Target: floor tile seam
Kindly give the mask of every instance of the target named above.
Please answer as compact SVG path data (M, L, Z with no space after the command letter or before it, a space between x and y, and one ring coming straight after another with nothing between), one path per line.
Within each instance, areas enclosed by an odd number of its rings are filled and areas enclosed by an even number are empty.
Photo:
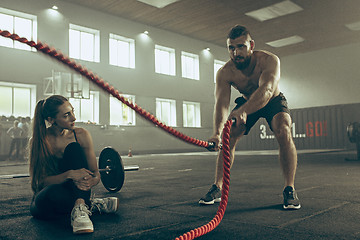
M178 225L182 225L184 223L178 222L180 223L174 223L161 226L153 227L155 228L150 228L139 231L128 233L117 237L117 239L122 239L122 238L134 236L155 231L161 230L165 228L173 227ZM176 238L177 236L174 236L174 240Z
M319 216L336 209L338 209L346 205L350 204L350 202L346 201L344 201L340 203L332 206L328 208L318 211L310 215L304 217L293 219L283 224L282 224L275 226L279 229L281 229L290 225L292 225L302 221L307 220L311 218Z

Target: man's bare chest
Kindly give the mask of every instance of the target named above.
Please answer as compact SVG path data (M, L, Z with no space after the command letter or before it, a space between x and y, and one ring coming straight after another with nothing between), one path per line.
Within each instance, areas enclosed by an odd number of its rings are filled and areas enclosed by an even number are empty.
M234 78L232 80L232 86L240 92L246 96L250 96L259 86L259 82L260 74L253 74L250 76L246 76L242 75L234 76Z

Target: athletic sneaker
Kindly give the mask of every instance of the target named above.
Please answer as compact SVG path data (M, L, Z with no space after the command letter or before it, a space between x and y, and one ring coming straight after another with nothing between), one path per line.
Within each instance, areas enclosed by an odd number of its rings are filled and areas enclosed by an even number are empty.
M199 204L206 205L210 205L215 203L216 202L220 202L221 200L221 190L214 184L213 184L206 195L199 200Z
M92 233L93 231L93 226L92 222L89 217L91 213L88 209L87 205L83 204L79 204L74 207L71 213L71 225L73 228L73 233L77 234L86 233Z
M101 213L101 212L108 213L114 213L118 210L119 206L119 199L116 197L108 197L106 198L94 198L90 200L91 202L91 211L93 212L97 211Z
M300 202L297 196L296 192L291 186L287 186L284 190L283 193L284 201L283 208L286 209L300 209L301 207Z

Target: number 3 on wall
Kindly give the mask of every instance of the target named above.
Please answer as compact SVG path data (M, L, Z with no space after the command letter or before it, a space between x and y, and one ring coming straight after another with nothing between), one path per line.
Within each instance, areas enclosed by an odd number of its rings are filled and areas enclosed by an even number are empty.
M267 137L266 132L266 126L264 125L260 125L260 131L261 131L260 135L260 139L266 139L266 135Z

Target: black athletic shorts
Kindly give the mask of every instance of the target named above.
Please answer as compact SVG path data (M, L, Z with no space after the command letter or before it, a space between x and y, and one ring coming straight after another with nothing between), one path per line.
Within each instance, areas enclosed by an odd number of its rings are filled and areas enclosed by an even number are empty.
M285 112L290 114L290 109L289 111L287 101L285 97L281 92L280 94L268 102L268 104L264 107L256 112L251 114L247 116L247 120L245 126L246 126L246 130L245 135L247 135L248 134L250 130L261 117L266 119L267 122L271 130L273 130L271 126L271 122L273 118L276 114L281 112ZM235 100L236 106L233 110L233 111L241 107L247 100L242 97L240 97Z

